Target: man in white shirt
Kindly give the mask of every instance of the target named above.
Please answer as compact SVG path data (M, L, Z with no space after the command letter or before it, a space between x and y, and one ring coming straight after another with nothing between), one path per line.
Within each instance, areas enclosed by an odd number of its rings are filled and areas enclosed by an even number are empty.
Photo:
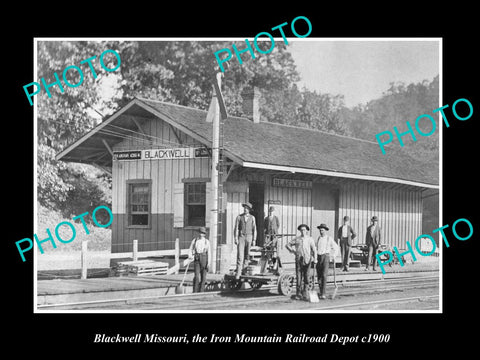
M316 239L317 259L317 264L316 268L317 272L317 276L319 287L319 294L321 299L326 299L325 292L326 294L326 287L330 257L331 255L334 259L338 251L338 246L331 236L327 235L329 228L323 223L317 227L320 232L320 236Z
M188 252L188 258L194 260L194 271L193 292L204 292L205 288L206 274L208 270L208 259L210 251L210 243L206 236L206 227L200 227L198 231L199 235L193 239Z
M296 282L296 294L295 299L299 300L303 299L308 301L307 290L310 284L312 266L317 262L317 255L315 243L312 237L308 236L309 226L305 224L302 224L297 227L301 234L288 242L286 248L288 251L295 254Z

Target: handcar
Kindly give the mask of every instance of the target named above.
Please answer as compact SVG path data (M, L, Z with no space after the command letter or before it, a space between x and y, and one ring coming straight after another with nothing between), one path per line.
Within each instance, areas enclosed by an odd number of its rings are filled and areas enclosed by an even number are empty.
M248 283L251 289L255 290L260 288L264 285L272 285L277 286L278 292L283 295L288 296L291 294L296 284L296 277L294 273L284 271L280 266L280 260L276 246L277 246L275 239L268 242L262 247L251 247L251 253L255 254L255 252L260 253L258 260L251 260L249 265L245 270L245 274L240 275L239 279L235 279L235 271L224 275L224 280L226 288L230 290L237 290L241 288L243 283ZM313 290L314 284L314 276L310 282L310 288L306 290Z

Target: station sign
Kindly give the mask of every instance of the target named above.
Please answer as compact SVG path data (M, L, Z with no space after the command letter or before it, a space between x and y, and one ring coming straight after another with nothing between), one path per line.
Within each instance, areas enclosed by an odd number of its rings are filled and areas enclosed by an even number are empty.
M308 181L292 179L277 178L273 178L272 181L272 186L282 187L299 188L308 189L312 188L312 181Z
M159 160L180 159L205 158L210 156L209 149L203 147L201 148L189 148L151 149L128 151L113 151L113 160Z

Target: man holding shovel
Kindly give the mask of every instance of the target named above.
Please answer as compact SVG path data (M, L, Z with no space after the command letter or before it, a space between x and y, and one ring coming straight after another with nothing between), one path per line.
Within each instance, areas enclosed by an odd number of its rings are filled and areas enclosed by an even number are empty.
M328 272L330 258L330 254L333 258L334 264L335 267L335 257L338 252L338 246L331 236L327 235L329 228L323 223L316 227L319 229L320 235L317 239L316 243L317 253L317 263L316 268L317 272L317 276L319 287L319 297L322 299L326 299L326 287Z
M210 249L210 243L206 236L206 228L201 226L198 230L198 236L193 239L189 249L188 256L190 260L194 260L194 271L193 292L204 292L205 288L206 274L208 270L208 260Z

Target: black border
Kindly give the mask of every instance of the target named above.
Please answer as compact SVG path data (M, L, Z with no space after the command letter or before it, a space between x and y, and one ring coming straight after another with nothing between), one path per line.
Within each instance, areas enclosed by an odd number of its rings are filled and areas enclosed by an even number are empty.
M388 344L363 345L309 344L294 345L290 344L262 345L273 353L290 349L302 356L317 356L327 349L339 354L344 352L352 356L362 353L383 357L397 353L404 356L435 355L456 344L463 354L474 346L476 323L472 323L476 308L475 258L478 248L478 215L474 206L477 198L477 158L476 139L479 108L478 91L473 90L478 80L475 28L478 23L474 18L475 8L457 3L424 10L405 3L388 3L381 9L361 2L355 5L343 4L336 9L324 8L322 3L293 9L279 3L270 6L264 11L243 3L202 3L194 6L183 4L183 9L168 8L159 3L152 5L130 3L90 7L56 10L43 3L43 11L32 8L14 11L17 24L4 29L6 50L14 56L3 55L3 71L8 74L8 85L4 87L5 108L9 114L3 118L7 135L17 135L13 143L6 142L9 155L5 157L5 177L11 181L4 182L4 189L8 194L5 203L7 219L4 251L8 269L5 288L6 314L12 313L6 341L7 347L18 350L24 344L38 352L50 353L49 347L70 345L73 353L138 349L139 344L92 344L95 333L131 335L138 333L164 333L168 335L199 334L209 336L212 332L222 335L245 333L252 335L297 333L311 335L330 333L361 336L370 333L388 333L392 337ZM459 98L468 98L474 106L474 117L464 122L453 120L449 129L443 128L444 183L443 224L451 224L459 218L469 218L475 229L472 239L464 242L453 240L444 252L444 314L151 314L33 314L33 256L22 263L13 242L33 234L33 125L33 110L26 101L22 86L33 81L33 37L134 36L157 37L252 36L300 15L307 16L313 25L312 37L443 37L443 104L451 104ZM229 344L209 344L210 354L230 357L237 348L247 353L237 353L241 356L263 356L252 352L261 345ZM207 349L203 343L179 348L173 345L147 344L146 348L161 356L168 356L167 350L178 350L180 354L194 354L196 350Z

